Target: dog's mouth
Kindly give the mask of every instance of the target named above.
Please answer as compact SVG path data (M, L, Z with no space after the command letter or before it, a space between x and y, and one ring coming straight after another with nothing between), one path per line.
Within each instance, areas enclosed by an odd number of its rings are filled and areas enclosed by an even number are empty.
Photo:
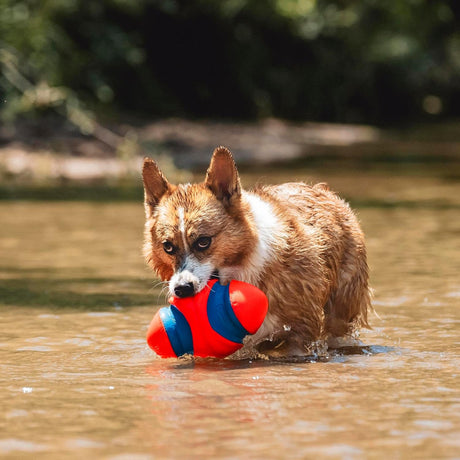
M212 273L210 277L211 280L215 280L214 279L218 280L220 279L219 272L216 268Z

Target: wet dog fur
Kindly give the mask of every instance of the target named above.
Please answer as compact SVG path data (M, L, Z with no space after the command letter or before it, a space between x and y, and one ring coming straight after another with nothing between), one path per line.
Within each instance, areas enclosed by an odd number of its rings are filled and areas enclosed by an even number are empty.
M229 150L219 146L214 152L204 182L199 184L174 185L169 183L153 160L145 158L143 168L146 219L144 253L148 264L162 280L168 282L170 294L178 296L193 295L203 289L211 277L217 276L223 285L234 279L250 283L260 288L268 297L269 309L266 319L257 333L249 338L245 348L257 349L265 354L300 355L310 352L312 344L337 337L349 336L361 326L368 327L367 314L370 307L370 296L364 237L356 217L348 205L324 184L310 186L303 183L292 183L270 186L261 186L248 192L242 189L236 166Z

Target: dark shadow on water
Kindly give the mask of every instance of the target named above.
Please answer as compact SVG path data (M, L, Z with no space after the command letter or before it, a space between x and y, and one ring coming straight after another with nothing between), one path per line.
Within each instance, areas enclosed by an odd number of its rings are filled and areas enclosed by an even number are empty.
M338 356L361 355L373 355L391 352L397 351L395 347L391 347L375 345L364 345L362 346L350 346L333 349L328 350L331 356Z
M16 277L0 279L0 307L40 307L64 309L102 310L123 307L155 305L162 302L162 298L159 294L159 290L152 290L148 283L142 280L125 278L121 279L111 278L51 278Z
M135 202L142 203L143 199L143 190L141 184L134 184L126 186L90 185L47 186L40 187L28 186L18 187L20 186L0 186L0 200L17 200L40 201L79 201L102 202Z
M368 345L364 346L359 346L345 347L337 349L329 349L326 355L314 355L290 357L281 357L266 359L243 359L239 360L233 359L204 358L184 357L176 359L168 359L164 360L159 358L148 368L152 370L158 366L163 366L179 370L196 369L214 371L223 371L254 368L300 364L325 363L335 363L346 362L348 356L371 356L379 354L395 352L398 348L376 345Z
M447 201L437 200L415 201L404 200L400 201L394 200L396 201L373 199L364 199L362 200L355 198L348 200L353 207L358 208L388 209L409 209L407 210L416 209L439 210L451 210L460 209L460 204Z
M53 201L57 202L64 201L103 202L107 203L114 202L136 202L141 205L143 198L143 193L141 187L130 187L126 188L108 187L81 187L77 186L67 187L55 187L19 188L6 188L0 186L0 201L13 201L17 200L38 201ZM393 208L416 209L437 209L441 210L460 209L460 204L446 200L426 200L420 201L376 199L362 199L350 198L344 196L350 203L353 207L362 208L389 209Z
M445 172L458 178L460 157L457 151L446 153L433 152L425 153L414 151L410 152L405 149L395 150L393 145L372 151L365 149L360 150L356 145L352 147L317 148L315 153L307 152L302 156L289 160L284 159L271 163L263 169L286 170L293 170L301 168L320 169L327 167L331 169L365 170L387 170L410 175L428 172L432 175L442 176Z

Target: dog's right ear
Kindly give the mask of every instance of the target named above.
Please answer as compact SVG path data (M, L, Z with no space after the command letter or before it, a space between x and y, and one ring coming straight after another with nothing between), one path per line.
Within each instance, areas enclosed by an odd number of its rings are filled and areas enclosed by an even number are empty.
M163 195L171 189L171 186L158 167L155 161L147 157L144 160L142 172L143 182L144 188L145 206L147 217L150 217L154 209L157 205Z
M210 165L208 169L205 181L205 185L210 189L217 198L223 202L226 206L231 204L233 199L241 196L241 185L237 169L231 153L227 148L220 146L214 150Z

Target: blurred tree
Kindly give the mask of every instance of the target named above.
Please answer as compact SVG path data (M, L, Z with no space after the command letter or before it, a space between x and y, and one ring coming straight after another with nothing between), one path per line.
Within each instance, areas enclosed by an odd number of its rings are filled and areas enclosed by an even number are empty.
M91 111L126 111L154 117L177 115L181 116L251 118L267 116L331 121L389 123L438 116L460 116L460 3L455 0L348 0L101 0L94 2L83 0L0 0L0 85L2 93L2 119L14 119L18 114L41 113L55 107L67 115L74 109L74 122L87 129L91 129Z

